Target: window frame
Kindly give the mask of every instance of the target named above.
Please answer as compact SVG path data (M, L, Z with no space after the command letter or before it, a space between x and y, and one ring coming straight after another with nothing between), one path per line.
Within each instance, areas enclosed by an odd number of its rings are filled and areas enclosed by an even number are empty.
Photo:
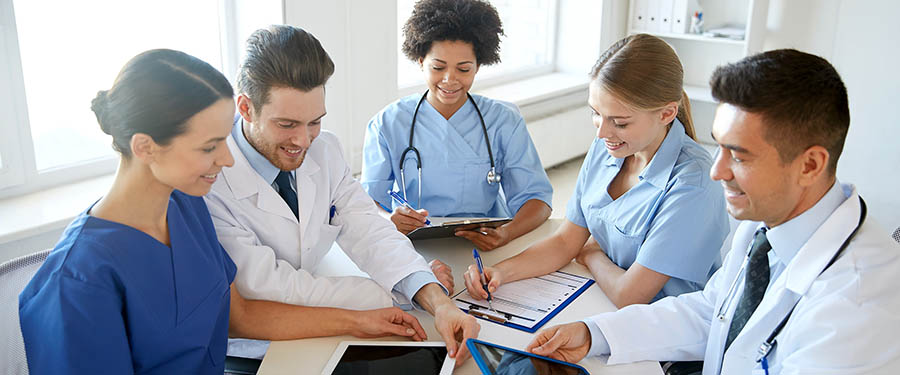
M0 199L11 198L62 185L76 182L114 173L118 164L119 156L113 155L80 161L39 171L36 166L36 157L32 137L20 50L13 0L0 0L0 52L4 52L0 58L0 135L0 157L2 161L0 168ZM240 46L236 39L236 1L232 0L217 0L219 23L219 36L224 74L232 81L238 65L238 50Z

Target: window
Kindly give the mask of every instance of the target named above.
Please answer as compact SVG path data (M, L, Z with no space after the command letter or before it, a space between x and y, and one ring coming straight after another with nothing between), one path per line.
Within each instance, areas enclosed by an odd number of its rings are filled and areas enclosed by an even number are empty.
M500 83L523 77L552 71L554 62L553 54L556 31L556 22L557 0L490 0L497 9L504 27L505 37L501 37L501 63L491 66L482 66L475 81L483 84ZM408 60L400 50L403 42L402 28L411 14L416 0L398 0L397 6L398 16L398 85L401 89L418 88L422 85L422 74L417 64Z
M220 0L193 1L157 0L150 2L103 0L41 2L30 0L0 0L0 26L3 30L0 39L3 56L0 60L0 84L7 78L10 84L0 85L0 99L11 97L10 113L0 118L0 130L13 141L0 141L0 197L15 195L58 184L114 171L117 156L112 149L110 137L102 132L89 105L98 91L110 88L119 70L130 58L143 51L156 48L176 49L200 58L223 72L233 83L244 40L254 29L281 21L280 1ZM237 20L238 9L242 18Z

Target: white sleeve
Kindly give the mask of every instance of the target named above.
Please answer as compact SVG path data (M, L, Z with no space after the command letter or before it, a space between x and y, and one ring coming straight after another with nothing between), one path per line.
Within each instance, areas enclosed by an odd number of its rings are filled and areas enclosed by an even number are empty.
M317 289L330 289L331 280L324 278L317 278L304 269L297 269L286 260L277 258L274 250L270 247L262 244L258 236L251 230L240 223L221 196L212 190L205 198L220 242L237 266L238 272L234 282L242 296L251 299L260 299L298 305L311 305Z
M718 295L729 285L723 267L716 271L703 290L674 297L666 297L652 304L631 305L614 312L600 314L590 318L599 327L609 346L611 354L608 360L608 364L619 364L645 360L666 361L689 361L704 360L710 328Z
M343 226L337 238L337 242L351 260L387 291L392 290L397 283L411 274L418 271L432 272L424 258L416 252L408 238L397 230L392 222L379 214L372 199L363 189L359 182L353 178L348 165L342 160L343 172L332 193L332 201L336 208L335 222Z

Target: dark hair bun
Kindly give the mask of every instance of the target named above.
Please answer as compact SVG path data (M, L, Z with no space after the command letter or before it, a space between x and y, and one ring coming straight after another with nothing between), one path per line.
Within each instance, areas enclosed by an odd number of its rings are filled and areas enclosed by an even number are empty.
M109 135L112 135L109 128L109 124L105 124L103 120L104 115L107 110L107 98L108 90L102 90L97 93L96 97L92 100L91 105L91 109L94 113L103 132Z

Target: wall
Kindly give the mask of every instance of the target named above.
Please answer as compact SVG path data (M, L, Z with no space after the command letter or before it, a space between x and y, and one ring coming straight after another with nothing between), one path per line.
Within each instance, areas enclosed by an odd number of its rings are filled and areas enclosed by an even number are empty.
M889 0L771 0L764 49L794 48L819 55L829 60L836 68L847 86L851 113L851 126L838 166L838 179L844 183L854 183L868 204L869 216L891 232L900 225L900 158L900 120L895 116L885 116L885 109L896 107L900 98L900 71L898 67L900 52L897 48L900 25L895 19L900 13L900 2Z

